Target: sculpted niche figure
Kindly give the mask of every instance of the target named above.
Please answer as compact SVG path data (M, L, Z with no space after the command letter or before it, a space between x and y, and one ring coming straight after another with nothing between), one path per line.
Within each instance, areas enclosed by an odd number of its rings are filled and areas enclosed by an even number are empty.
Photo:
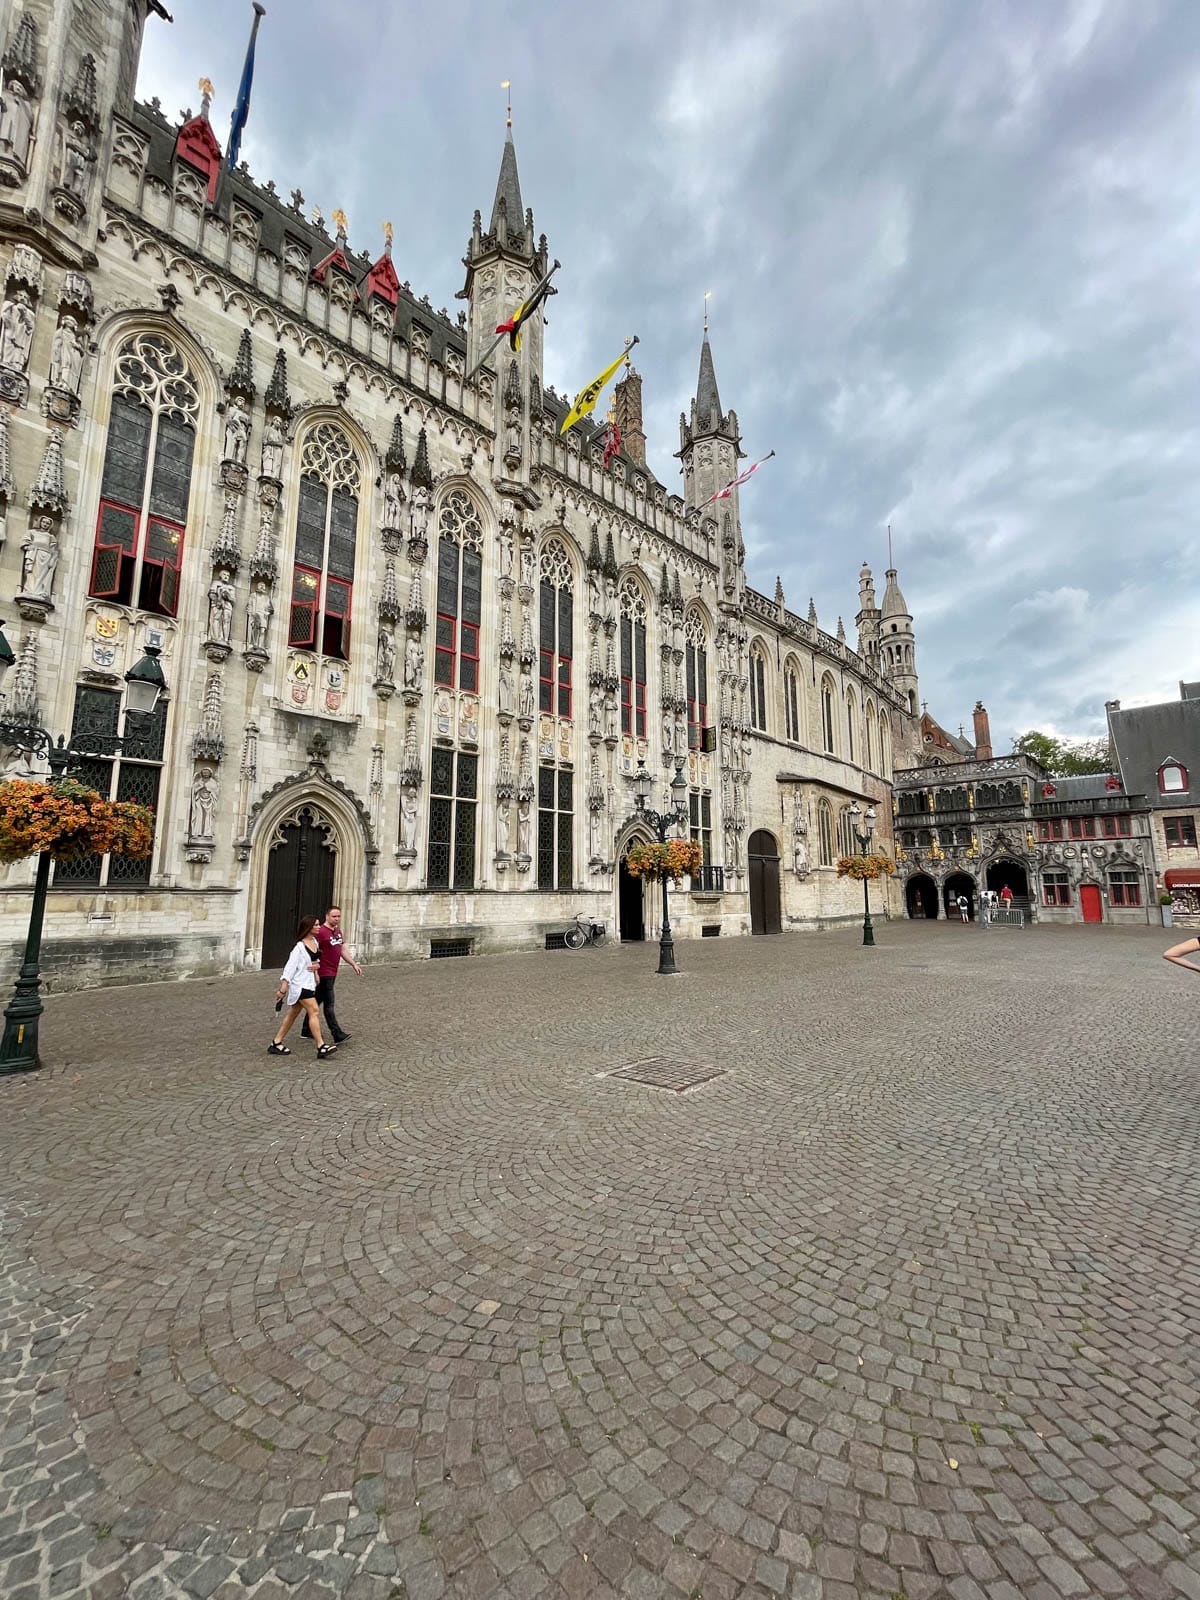
M231 402L225 425L224 458L242 466L246 463L247 451L250 428L250 421L245 408L245 403L240 396L235 396Z
M64 317L57 328L53 341L48 376L50 386L71 394L78 394L83 358L83 352L76 325L72 317Z
M397 471L391 471L387 476L384 493L384 506L383 529L399 532L401 524L402 496L401 474Z
M59 547L52 520L44 516L36 519L21 546L23 554L21 592L29 596L46 600L50 599L59 556Z
M13 80L5 85L0 104L0 153L9 155L23 170L27 167L33 124L33 110L24 86L19 81Z
M377 676L382 682L389 683L393 682L396 663L396 651L394 637L390 629L380 629L377 651Z
M264 430L261 461L261 476L275 480L281 480L284 443L285 437L282 423L277 416L272 415L268 417Z
M0 312L0 367L19 372L24 372L28 361L33 336L35 320L28 291L19 287L10 299L6 300Z
M190 835L194 839L212 839L213 827L217 790L214 773L210 768L202 768L196 774L192 789L189 820Z
M274 610L268 582L264 579L259 579L254 582L247 604L247 649L265 653L269 623Z
M405 688L414 689L421 687L424 651L420 637L414 634L408 637L405 647L403 682Z
M417 816L417 790L409 785L401 791L399 828L401 850L415 852Z
M221 570L209 591L208 638L214 642L227 645L231 642L235 590L230 581L229 570Z

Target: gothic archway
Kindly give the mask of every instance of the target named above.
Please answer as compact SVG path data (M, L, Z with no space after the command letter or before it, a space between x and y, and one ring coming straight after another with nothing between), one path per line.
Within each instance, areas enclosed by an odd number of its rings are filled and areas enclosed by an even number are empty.
M299 919L308 912L321 918L330 905L337 903L337 830L313 804L305 802L277 824L267 845L268 859L261 941L261 963L264 968L282 967L294 942Z
M986 879L987 887L1000 893L1007 885L1014 899L1023 901L1029 899L1029 886L1028 873L1025 866L1008 858L1001 858L990 862L986 870Z
M773 834L765 830L756 830L750 837L747 850L751 919L751 931L755 934L777 934L781 932L780 878L780 860L778 844Z
M946 917L958 920L960 915L957 905L957 899L961 896L966 898L968 919L973 921L976 911L977 886L974 878L964 872L958 872L948 875L943 887L943 898Z
M627 827L617 842L615 854L617 865L615 876L615 924L620 942L636 942L645 940L648 926L657 903L654 897L647 898L647 882L629 872L625 859L629 846L636 842L651 842L651 836L647 828L634 822Z
M936 882L929 875L924 873L915 875L909 879L905 887L905 894L907 913L910 919L922 919L935 920L938 915L938 899Z

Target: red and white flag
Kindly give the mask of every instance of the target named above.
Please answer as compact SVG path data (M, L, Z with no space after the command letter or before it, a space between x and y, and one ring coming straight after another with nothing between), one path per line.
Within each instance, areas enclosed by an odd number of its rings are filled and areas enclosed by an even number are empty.
M776 451L772 450L768 455L755 462L723 488L715 492L701 505L703 506L723 498L728 498L734 489L739 487L746 483L749 479L765 462L774 457Z

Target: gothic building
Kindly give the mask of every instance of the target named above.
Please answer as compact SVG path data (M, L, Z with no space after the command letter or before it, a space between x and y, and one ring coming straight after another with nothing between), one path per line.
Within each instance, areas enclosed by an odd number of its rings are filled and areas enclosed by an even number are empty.
M878 607L869 568L861 571L857 643L747 585L738 492L714 501L744 455L736 413L722 404L707 336L679 447L682 495L659 483L647 465L639 377L631 371L615 394L624 449L607 459L590 423L559 436L566 403L544 385L541 314L471 380L476 360L547 269L550 250L523 201L510 131L490 212L473 218L457 315L438 310L398 277L389 226L374 258L351 250L344 215L325 222L240 169L224 175L205 97L178 127L133 95L142 31L159 0L21 0L7 12L0 136L0 578L16 661L6 684L7 710L69 735L127 733L120 756L88 759L85 776L104 793L153 803L157 835L149 861L94 857L56 867L45 926L54 983L215 972L280 960L299 914L338 900L359 953L376 958L547 944L581 908L629 938L654 934L657 903L621 866L626 846L641 833L631 784L641 761L665 785L681 765L705 870L672 896L680 936L809 927L861 914L859 887L835 877L854 803L877 810L877 840L892 841L891 775L919 744L913 622L891 569ZM159 647L169 690L150 726L123 722L123 675L148 643ZM24 935L32 863L8 869L0 912L13 945ZM8 751L7 776L31 770Z

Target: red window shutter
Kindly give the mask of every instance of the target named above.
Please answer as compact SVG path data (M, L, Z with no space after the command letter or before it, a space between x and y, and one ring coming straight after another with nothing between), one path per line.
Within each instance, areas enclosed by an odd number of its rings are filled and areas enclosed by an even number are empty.
M305 568L298 567L294 569L289 625L289 645L312 648L316 641L316 624L320 595L320 575Z

